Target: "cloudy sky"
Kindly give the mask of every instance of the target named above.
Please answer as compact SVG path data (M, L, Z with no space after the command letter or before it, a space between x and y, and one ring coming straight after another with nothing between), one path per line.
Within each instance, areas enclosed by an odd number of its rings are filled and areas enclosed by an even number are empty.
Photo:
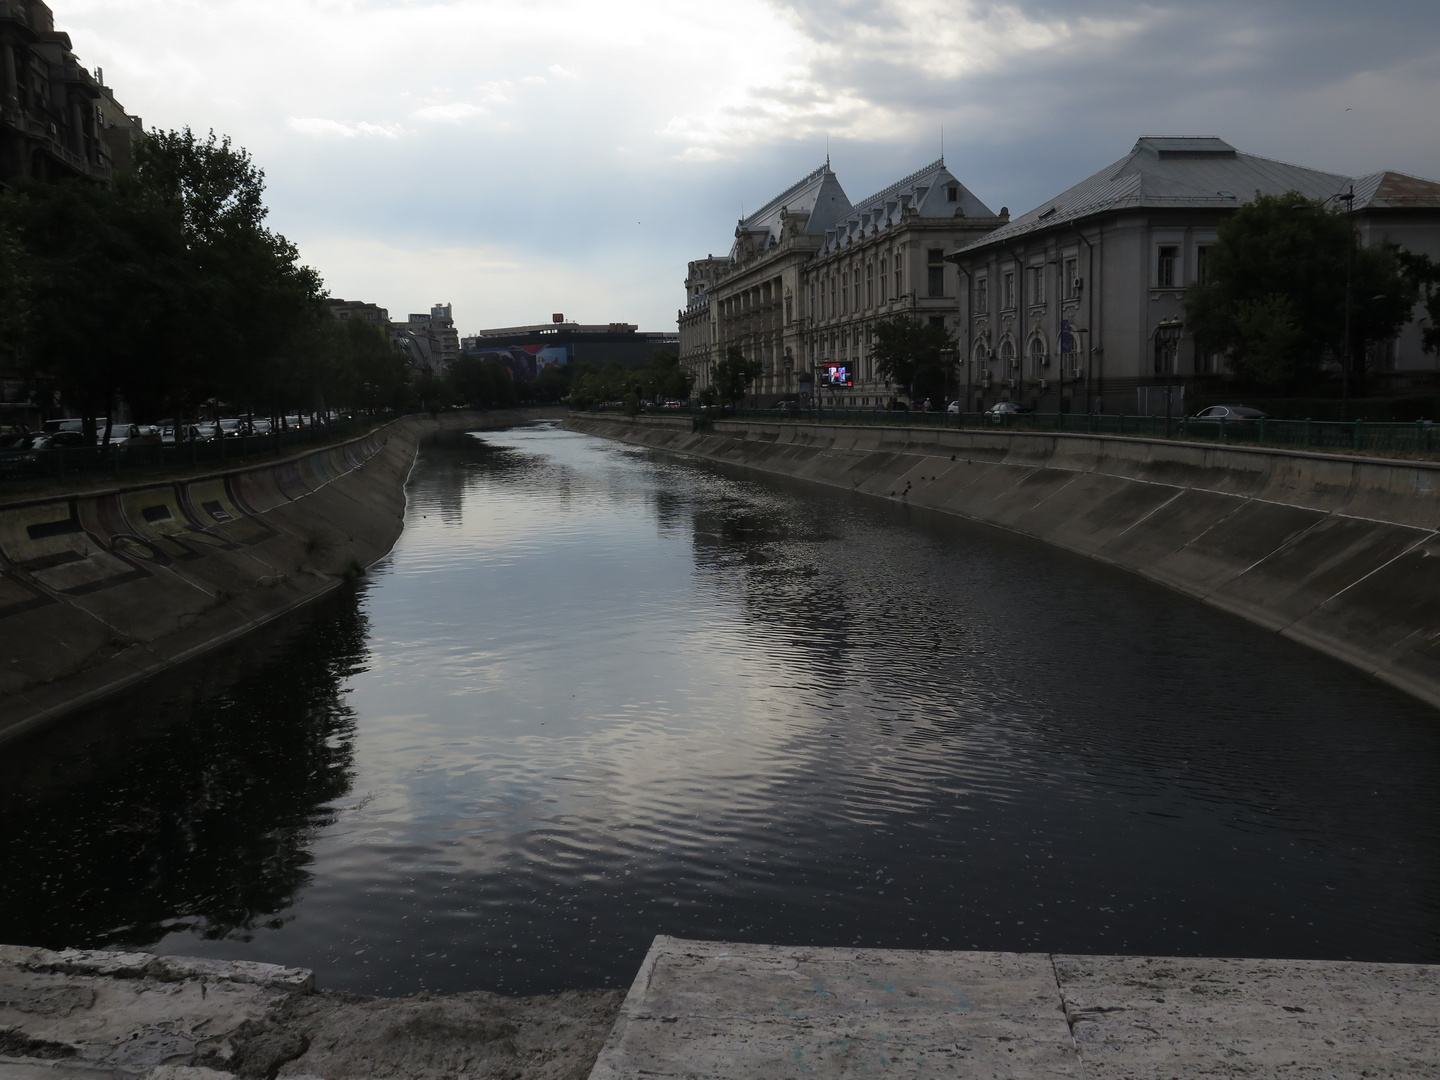
M942 126L948 165L991 207L1021 212L1126 153L1140 134L1218 134L1247 151L1347 174L1389 168L1440 179L1440 4L1433 0L1151 0L1020 0L1010 5L960 0L49 0L84 64L102 67L119 100L150 127L216 129L249 149L267 173L273 225L296 242L336 296L380 302L396 317L450 300L461 331L547 320L553 311L586 322L634 321L646 329L673 329L687 259L728 250L736 220L823 161L826 151L853 201L938 157Z

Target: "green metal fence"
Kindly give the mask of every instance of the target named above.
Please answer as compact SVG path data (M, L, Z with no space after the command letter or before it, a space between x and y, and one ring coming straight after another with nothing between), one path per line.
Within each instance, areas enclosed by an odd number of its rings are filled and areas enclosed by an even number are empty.
M362 434L392 415L386 413L261 434L176 442L140 442L130 441L117 445L41 449L0 449L0 482L101 474L106 472L120 478L127 474L206 464L221 468L228 462L237 463L246 458L284 456L310 446L332 443Z
M936 428L1088 433L1300 449L1335 450L1386 455L1405 454L1440 455L1440 426L1425 420L1412 423L1264 420L1217 420L1176 417L1169 421L1163 416L1098 413L1024 413L1002 416L986 413L913 412L829 407L818 410L658 408L644 415L698 416L792 422L812 422ZM600 411L623 412L621 408L607 407Z

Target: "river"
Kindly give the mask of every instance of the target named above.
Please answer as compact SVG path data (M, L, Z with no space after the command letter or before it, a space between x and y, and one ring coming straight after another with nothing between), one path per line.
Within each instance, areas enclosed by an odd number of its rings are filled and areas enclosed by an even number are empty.
M628 984L654 934L791 944L1440 962L1440 718L1433 709L1300 646L1119 571L997 530L843 492L753 477L541 425L427 445L411 478L406 528L393 553L361 581L261 640L29 745L4 748L15 798L0 821L0 942L54 946L130 947L314 967L323 986L374 994L490 989L515 994Z

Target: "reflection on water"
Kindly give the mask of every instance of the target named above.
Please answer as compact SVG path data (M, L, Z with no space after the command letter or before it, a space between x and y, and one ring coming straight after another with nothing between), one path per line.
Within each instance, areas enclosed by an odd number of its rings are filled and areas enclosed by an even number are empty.
M162 950L313 965L327 986L374 992L489 988L517 992L627 983L654 933L805 944L1440 960L1440 731L1434 711L1265 632L1117 572L993 530L824 490L760 481L544 427L461 439L427 449L411 481L408 527L391 558L274 658L196 704L116 766L0 823L0 857L19 872L0 884L0 941L154 944Z
M0 938L58 948L153 943L172 930L248 942L259 928L278 929L295 898L311 881L311 844L317 831L334 821L328 802L348 792L352 780L354 719L339 686L364 656L365 626L354 590L349 590L245 646L213 660L206 669L159 681L100 713L87 715L26 745L4 747L11 813L0 822ZM37 803L36 773L49 777L53 798Z

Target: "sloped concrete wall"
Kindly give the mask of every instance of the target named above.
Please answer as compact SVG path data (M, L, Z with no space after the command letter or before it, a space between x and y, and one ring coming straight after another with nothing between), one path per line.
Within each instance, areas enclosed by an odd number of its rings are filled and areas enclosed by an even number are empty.
M1440 464L1073 434L719 421L709 432L693 432L689 418L579 416L566 422L574 430L834 486L986 522L1119 566L1294 638L1440 706Z
M508 426L530 415L451 413L438 418L407 417L353 441L270 463L196 478L0 506L0 743L222 644L322 595L388 553L404 524L405 485L422 436L440 431Z

